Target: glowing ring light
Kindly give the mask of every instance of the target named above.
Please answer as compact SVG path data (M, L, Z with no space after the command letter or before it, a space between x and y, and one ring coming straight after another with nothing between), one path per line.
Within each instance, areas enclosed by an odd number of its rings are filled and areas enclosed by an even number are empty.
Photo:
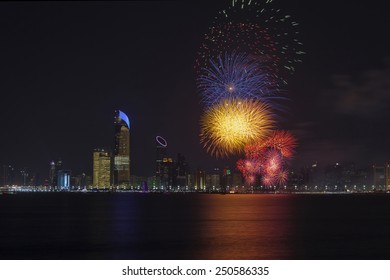
M163 137L159 136L157 136L156 139L157 143L162 146L165 147L167 147L167 142Z

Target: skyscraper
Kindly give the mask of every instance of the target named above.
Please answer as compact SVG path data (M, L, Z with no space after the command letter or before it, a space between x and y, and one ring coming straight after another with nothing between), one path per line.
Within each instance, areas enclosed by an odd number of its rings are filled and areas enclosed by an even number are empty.
M57 161L57 163L56 164L53 160L50 162L49 179L49 185L52 187L58 187L58 171L61 170L62 170L62 161L61 159Z
M167 157L166 152L167 146L167 142L163 137L159 136L157 136L156 139L156 170L155 174L157 178L160 178L162 173L162 167L163 159Z
M176 165L175 176L176 176L175 185L176 186L184 187L184 186L188 185L187 180L187 174L189 174L189 167L187 162L184 156L182 156L179 152Z
M103 149L95 149L93 153L93 187L96 188L101 188L101 189L110 187L111 171L110 173L111 167L111 157L110 153Z
M60 170L58 171L57 180L57 185L59 190L69 190L70 188L70 177L71 173L70 170Z
M128 116L118 109L115 113L115 119L114 124L115 128L114 143L114 148L113 179L113 184L116 186L129 187L130 181L130 122Z
M196 180L195 186L195 190L198 191L205 191L206 189L206 172L198 168L197 173L196 171L195 182Z
M56 176L56 165L54 161L52 161L50 162L49 177L49 185L53 187L55 186L57 182L55 182Z

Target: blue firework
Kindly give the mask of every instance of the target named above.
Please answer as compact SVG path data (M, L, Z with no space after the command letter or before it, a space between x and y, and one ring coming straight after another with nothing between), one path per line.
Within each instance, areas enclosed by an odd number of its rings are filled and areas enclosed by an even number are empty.
M275 92L278 92L276 79L278 78L267 72L258 60L252 58L248 55L240 53L226 54L223 56L219 55L215 61L210 61L210 67L202 69L202 73L197 80L197 85L202 97L202 102L208 107L213 105L224 99L254 99L266 102L275 97Z

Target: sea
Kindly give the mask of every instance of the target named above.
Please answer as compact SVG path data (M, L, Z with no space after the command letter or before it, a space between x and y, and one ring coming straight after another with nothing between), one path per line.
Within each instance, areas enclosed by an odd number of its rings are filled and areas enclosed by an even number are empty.
M264 260L362 260L390 259L390 195L386 194L225 194L175 193L162 194L121 192L123 193L21 193L0 195L0 260L138 260L142 259L155 260L226 260L231 259Z

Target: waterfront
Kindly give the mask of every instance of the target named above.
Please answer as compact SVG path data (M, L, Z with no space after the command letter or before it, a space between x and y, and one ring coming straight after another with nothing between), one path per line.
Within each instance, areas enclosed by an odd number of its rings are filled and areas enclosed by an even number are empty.
M0 234L0 259L390 259L390 220L388 216L390 212L390 196L385 194L317 195L300 194L290 195L284 194L240 195L194 194L101 193L18 193L14 195L7 194L0 196L1 229Z

